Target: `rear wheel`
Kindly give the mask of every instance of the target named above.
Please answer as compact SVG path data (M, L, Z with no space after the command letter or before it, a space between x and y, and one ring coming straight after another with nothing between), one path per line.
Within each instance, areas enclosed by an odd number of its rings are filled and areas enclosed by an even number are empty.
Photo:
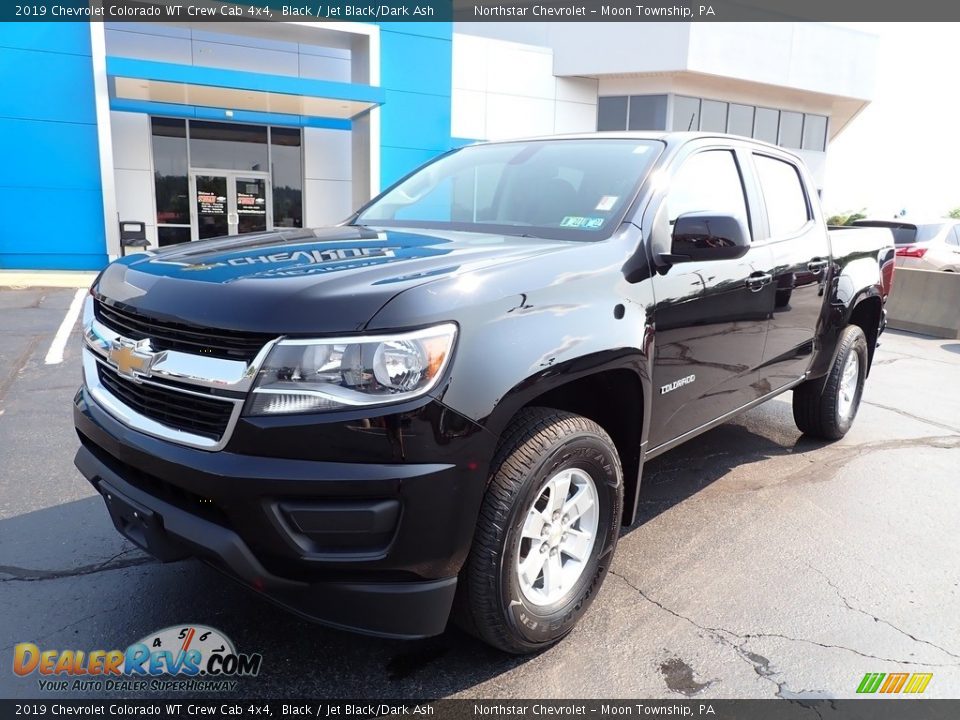
M829 372L825 377L807 381L795 388L793 395L793 413L796 424L803 433L816 437L831 440L842 438L849 430L857 414L865 381L868 359L867 343L861 327L850 325L841 334L838 352Z
M530 408L522 411L504 434L504 440L492 466L493 476L482 506L474 543L462 575L456 616L465 628L490 644L511 653L531 653L548 647L569 633L592 602L608 570L618 538L623 492L622 473L617 452L608 434L595 423L583 417L552 409Z

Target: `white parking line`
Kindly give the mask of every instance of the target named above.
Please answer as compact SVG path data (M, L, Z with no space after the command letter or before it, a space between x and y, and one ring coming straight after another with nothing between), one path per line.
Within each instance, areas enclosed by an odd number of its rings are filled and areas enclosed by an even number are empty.
M65 348L71 332L79 317L85 295L90 291L86 289L78 289L54 337L44 361L46 365L60 364L63 360Z

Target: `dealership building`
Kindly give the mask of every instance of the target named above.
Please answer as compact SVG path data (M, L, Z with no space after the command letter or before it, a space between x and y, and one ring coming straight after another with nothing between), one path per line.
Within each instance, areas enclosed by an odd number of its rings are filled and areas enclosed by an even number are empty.
M151 248L226 234L336 223L380 190L439 153L474 141L603 130L705 130L747 135L784 146L802 154L822 188L829 144L871 100L876 62L876 37L850 29L820 23L447 23L199 22L195 23L28 22L0 24L0 144L9 170L1 182L6 212L0 214L0 269L97 269L121 252L121 238L144 233Z

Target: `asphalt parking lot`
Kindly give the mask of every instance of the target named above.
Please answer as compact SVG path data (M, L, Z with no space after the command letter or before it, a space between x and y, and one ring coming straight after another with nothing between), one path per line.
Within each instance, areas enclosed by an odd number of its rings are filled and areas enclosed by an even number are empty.
M590 613L566 642L531 659L508 657L455 630L416 643L373 639L317 627L284 613L194 560L160 566L117 535L100 500L71 464L77 444L69 407L79 380L79 336L75 326L61 364L44 363L75 290L0 290L0 697L38 697L36 676L17 679L9 669L14 644L29 641L46 648L118 649L171 624L200 623L222 629L242 651L264 654L260 677L243 680L238 692L245 697L303 698L576 697L718 698L733 697L850 697L866 672L931 672L925 696L960 698L960 342L889 332L884 337L855 427L845 439L831 446L801 438L793 423L787 394L647 464L639 522L624 531L612 571Z

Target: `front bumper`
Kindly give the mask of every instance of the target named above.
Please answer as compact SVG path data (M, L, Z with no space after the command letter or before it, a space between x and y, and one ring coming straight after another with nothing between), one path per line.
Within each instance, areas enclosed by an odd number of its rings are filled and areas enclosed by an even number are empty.
M383 636L408 638L435 635L444 630L456 587L456 575L468 551L483 491L486 463L472 460L489 452L490 441L483 430L461 432L458 438L434 438L442 444L436 456L451 458L451 444L460 446L462 463L366 463L295 459L239 454L234 447L215 453L181 446L134 431L108 414L81 389L75 397L74 420L82 444L74 462L102 496L119 532L165 562L193 554L247 586L303 617L334 626ZM406 426L415 428L437 409L426 406L413 413L422 420L407 419ZM323 435L323 426L314 426L315 434Z

